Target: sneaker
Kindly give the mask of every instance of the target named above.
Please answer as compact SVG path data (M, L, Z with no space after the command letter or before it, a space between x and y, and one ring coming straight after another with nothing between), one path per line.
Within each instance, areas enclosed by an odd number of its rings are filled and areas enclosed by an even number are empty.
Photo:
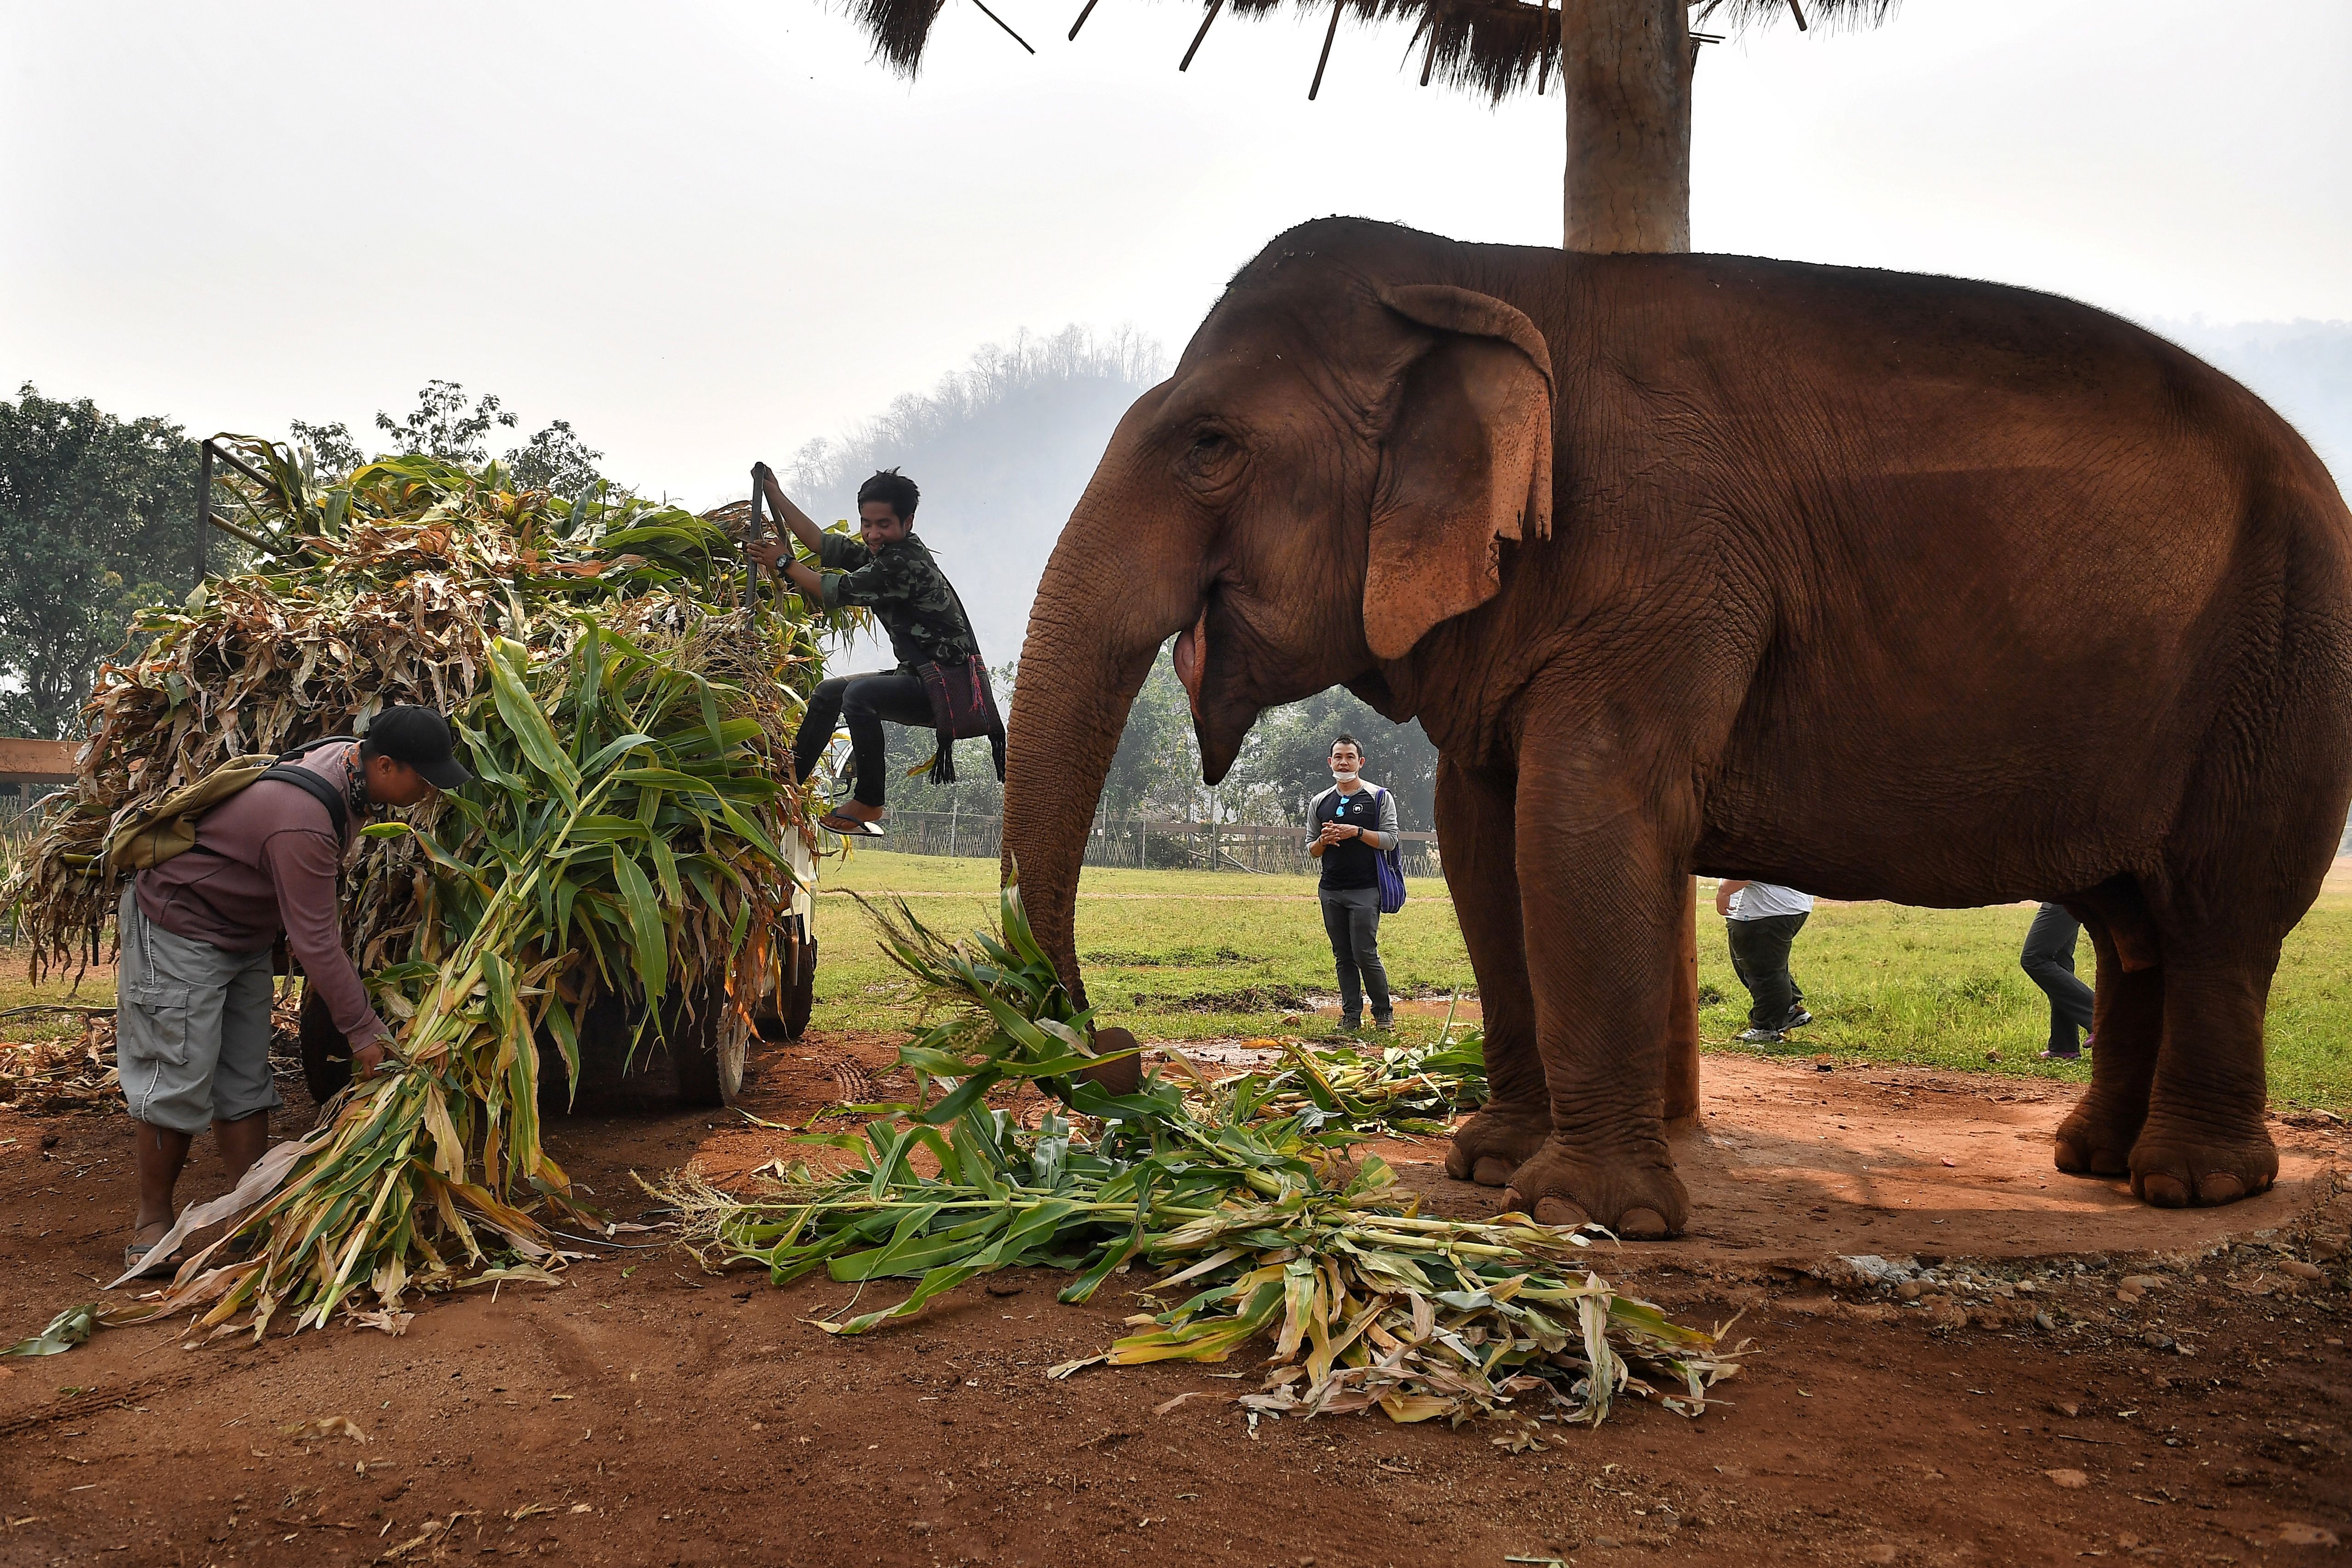
M1376 1032L1394 1032L1394 1022L1392 1017L1376 1017L1373 1021L1372 1027Z
M1738 1043L1749 1045L1766 1045L1784 1042L1785 1037L1781 1030L1750 1027L1735 1037Z
M2080 1052L2062 1052L2045 1049L2039 1053L2040 1059L2063 1061L2074 1061L2080 1059Z
M1360 1019L1342 1017L1338 1026L1337 1033L1347 1035L1354 1035L1360 1032Z
M1813 1016L1801 1005L1798 1005L1792 1008L1790 1016L1780 1026L1784 1030L1809 1025L1814 1021Z

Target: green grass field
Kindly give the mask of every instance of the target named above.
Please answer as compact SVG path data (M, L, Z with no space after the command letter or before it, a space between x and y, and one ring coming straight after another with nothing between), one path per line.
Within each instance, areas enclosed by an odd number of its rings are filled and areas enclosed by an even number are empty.
M1328 1031L1328 1019L1285 1030L1283 1014L1336 989L1310 878L1089 868L1082 879L1077 937L1091 994L1105 1017L1150 1038L1191 1039ZM2031 907L1946 910L1868 904L1820 908L1801 934L1791 963L1817 1020L1780 1052L2086 1080L2088 1067L2042 1063L2047 1004L2016 965ZM2325 897L2288 941L2272 995L2269 1021L2271 1091L2275 1104L2352 1108L2352 897ZM912 1016L855 902L819 899L818 1025L904 1029ZM824 889L905 892L925 922L957 934L992 915L996 862L866 852L824 868ZM1392 984L1402 995L1436 995L1474 984L1443 881L1412 882L1406 910L1382 921L1381 946ZM1700 916L1700 972L1703 1037L1710 1048L1731 1049L1748 1004L1729 966L1723 923L1706 906ZM1400 1019L1407 1035L1434 1035L1438 1017ZM2076 961L2086 979L2093 969L2087 940Z

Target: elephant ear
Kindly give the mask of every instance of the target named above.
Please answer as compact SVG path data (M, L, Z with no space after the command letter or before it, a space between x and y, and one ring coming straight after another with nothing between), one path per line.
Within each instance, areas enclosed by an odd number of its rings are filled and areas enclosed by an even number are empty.
M1371 513L1363 611L1368 646L1381 659L1402 658L1433 626L1483 605L1500 590L1498 540L1548 537L1550 523L1553 381L1548 346L1529 317L1500 299L1446 284L1384 287L1378 297L1383 307L1420 329L1386 408L1380 475Z

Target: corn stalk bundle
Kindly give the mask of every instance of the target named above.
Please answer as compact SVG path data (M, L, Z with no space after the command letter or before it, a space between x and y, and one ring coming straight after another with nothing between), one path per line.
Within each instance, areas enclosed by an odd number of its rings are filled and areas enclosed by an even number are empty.
M1189 1099L1192 1114L1209 1119L1245 1121L1298 1119L1312 1129L1333 1123L1363 1134L1440 1135L1448 1131L1447 1118L1485 1103L1486 1083L1482 1033L1475 1030L1456 1040L1449 1031L1435 1044L1399 1043L1372 1050L1273 1038L1245 1042L1248 1047L1280 1050L1286 1063L1271 1071L1255 1068L1197 1082Z
M745 1199L681 1176L651 1189L679 1209L688 1242L710 1265L754 1262L782 1285L823 1267L838 1282L914 1279L914 1291L896 1303L819 1324L830 1333L856 1334L905 1316L976 1275L1014 1266L1070 1269L1062 1301L1088 1300L1110 1275L1138 1263L1173 1270L1155 1289L1188 1284L1196 1293L1086 1363L1220 1362L1263 1331L1275 1333L1274 1374L1244 1402L1253 1414L1333 1414L1378 1406L1396 1420L1506 1416L1525 1439L1534 1419L1598 1420L1629 1389L1695 1415L1737 1363L1714 1332L1675 1325L1653 1306L1621 1296L1594 1275L1569 1276L1589 1237L1510 1215L1483 1225L1419 1215L1376 1157L1342 1182L1345 1146L1360 1137L1311 1099L1291 1116L1269 1116L1264 1100L1199 1097L1153 1077L1137 1093L1114 1097L1076 1073L1089 1061L1085 1023L1028 928L1015 884L1005 887L1001 928L950 945L904 905L876 913L887 952L947 1016L901 1050L923 1099L851 1134L805 1134L804 1141L862 1152L858 1168L822 1177L802 1162L768 1190ZM992 1089L1025 1081L1048 1090L1066 1106L1028 1130L986 1100Z
M407 1291L518 1275L541 1278L562 1261L543 1216L586 1220L540 1138L540 1046L543 1031L577 1082L582 1016L604 990L635 1003L649 1044L670 1020L719 1007L719 1027L742 1035L769 973L768 937L792 893L783 836L805 831L805 812L783 758L800 702L821 668L816 624L781 606L737 602L723 567L732 546L719 529L678 510L511 494L495 466L478 474L420 458L378 462L325 492L283 451L259 450L279 488L249 498L267 571L205 584L182 612L150 616L146 655L109 673L93 701L75 800L34 846L27 916L58 958L114 900L93 869L110 824L221 759L332 732L395 700L446 704L476 782L404 819L365 827L348 912L372 989L399 1031L396 1070L347 1089L308 1139L273 1150L221 1214L184 1216L177 1233L227 1216L229 1231L186 1262L159 1300L115 1322L196 1309L217 1332L292 1313L298 1331L336 1312L396 1330Z

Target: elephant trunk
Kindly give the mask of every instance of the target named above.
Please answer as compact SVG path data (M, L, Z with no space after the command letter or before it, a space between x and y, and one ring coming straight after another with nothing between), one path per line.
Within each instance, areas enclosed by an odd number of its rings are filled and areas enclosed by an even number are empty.
M1084 501L1046 564L1024 642L1010 715L1003 844L1005 868L1019 873L1024 903L1036 935L1073 995L1085 1002L1075 942L1074 910L1080 870L1100 792L1119 743L1129 708L1166 637L1182 624L1199 593L1187 574L1165 573L1170 581L1155 584L1151 568L1119 547L1133 532L1089 526Z

